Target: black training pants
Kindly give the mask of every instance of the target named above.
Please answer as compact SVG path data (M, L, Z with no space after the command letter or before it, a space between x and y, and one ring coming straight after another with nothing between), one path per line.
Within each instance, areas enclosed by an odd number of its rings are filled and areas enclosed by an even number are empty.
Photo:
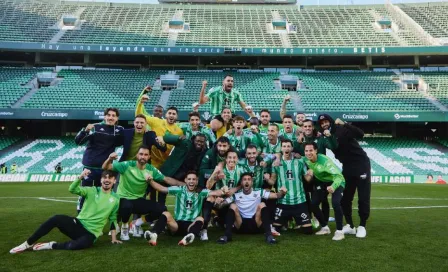
M63 243L57 243L53 244L53 249L70 250L75 250L84 249L92 246L96 239L95 235L94 235L84 228L80 221L76 218L65 215L55 215L42 224L35 232L27 241L29 245L31 245L38 241L40 238L48 234L53 228L57 228L65 235L73 240Z
M165 206L158 203L152 200L148 200L143 198L135 199L130 200L130 199L121 198L120 201L119 214L123 223L127 223L129 220L131 214L138 214L145 215L149 214L150 218L154 220L159 218L162 213L167 210Z
M323 200L323 199L327 199L329 193L328 192L325 185L321 185L316 188L312 196L312 206L313 212L315 216L318 220L321 226L325 226L328 225L328 218L324 216L319 206ZM341 201L343 193L344 188L339 186L332 195L332 206L334 210L337 230L342 230L343 212L342 213Z
M360 219L360 226L366 227L366 222L369 217L370 213L370 205L371 185L371 181L370 170L367 174L360 176L356 176L344 174L345 182L346 180L345 188L341 204L346 222L353 228L352 209L352 204L356 190L358 190L358 212Z

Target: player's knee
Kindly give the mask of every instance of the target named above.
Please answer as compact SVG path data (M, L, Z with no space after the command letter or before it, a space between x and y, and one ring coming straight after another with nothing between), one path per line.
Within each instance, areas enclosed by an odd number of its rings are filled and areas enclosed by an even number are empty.
M165 214L165 216L167 219L168 220L172 219L172 216L170 212L166 211L162 213L164 216Z
M199 221L203 223L204 222L204 218L200 216L196 218L195 221Z
M260 210L266 207L266 204L262 202L263 203L258 204L257 209L258 211L262 211Z
M215 198L211 196L209 196L209 198L208 196L206 200L213 203L215 200Z
M236 214L238 211L238 206L236 204L232 203L229 208L230 209L232 209Z
M339 200L332 200L332 206L333 208L337 208L341 207L341 201Z

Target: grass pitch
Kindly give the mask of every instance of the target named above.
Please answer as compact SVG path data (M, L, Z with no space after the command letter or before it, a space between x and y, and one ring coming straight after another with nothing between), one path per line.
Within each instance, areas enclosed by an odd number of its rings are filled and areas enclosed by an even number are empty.
M36 252L26 252L14 255L9 254L9 250L26 240L39 225L51 216L57 214L75 215L76 196L71 195L68 191L69 183L1 183L0 188L0 271L114 271L291 271L448 271L448 186L419 184L408 185L389 185L375 184L372 188L372 205L371 217L367 224L368 235L366 239L359 239L353 236L346 236L345 240L337 242L331 240L332 235L323 237L302 235L292 230L283 233L278 239L279 244L270 246L265 243L262 235L234 235L234 241L226 245L218 245L215 241L224 231L219 229L209 229L209 242L202 242L198 239L188 247L176 246L180 238L160 234L157 247L150 247L143 238L134 238L120 245L112 245L106 231L90 249L72 252L55 250ZM68 239L55 229L41 241L64 241ZM335 231L335 223L330 223L330 228ZM168 198L168 204L172 204L173 198ZM355 216L355 226L359 219Z

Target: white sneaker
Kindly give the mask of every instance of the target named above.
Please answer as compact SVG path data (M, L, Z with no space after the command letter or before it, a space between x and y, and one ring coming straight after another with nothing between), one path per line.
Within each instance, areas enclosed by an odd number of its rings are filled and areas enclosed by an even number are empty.
M319 220L318 222L317 218L313 218L312 217L311 222L313 229L317 229L320 225Z
M365 238L367 234L365 227L361 226L360 225L357 229L356 236L358 238Z
M331 231L329 227L327 226L323 227L319 230L319 231L314 234L318 235L326 235L331 234Z
M157 244L157 239L158 235L155 233L148 231L147 230L144 234L144 237L148 242L151 246L156 246Z
M335 218L333 217L329 217L328 222L335 222Z
M137 227L134 223L131 228L132 229L132 233L133 237L140 237L138 238L142 237L142 234L140 234L139 229L140 228L142 227ZM131 233L131 231L128 232Z
M187 234L181 241L179 241L178 245L181 245L186 246L190 244L194 241L195 235L192 233Z
M336 231L335 232L335 233L332 239L334 241L339 241L344 239L345 238L343 230L338 230Z
M355 227L351 228L349 224L348 224L344 226L342 230L344 234L346 234L355 235L356 233L356 229Z
M200 231L200 240L203 241L208 241L208 236L207 229L204 229Z
M39 243L33 246L33 250L36 251L45 250L49 250L53 249L52 247L54 243L57 243L53 241L54 242L43 243Z
M28 244L26 241L23 243L18 246L17 246L10 250L11 255L12 254L15 254L20 253L34 246L32 245L28 245Z
M137 226L137 230L139 235L140 238L144 233L142 226Z
M120 240L126 241L130 240L129 235L129 228L127 227L123 227L123 225L121 231L120 236Z

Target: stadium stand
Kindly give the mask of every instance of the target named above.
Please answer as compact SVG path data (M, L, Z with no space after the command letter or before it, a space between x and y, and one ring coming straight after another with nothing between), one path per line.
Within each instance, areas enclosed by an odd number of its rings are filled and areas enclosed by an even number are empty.
M18 137L0 136L0 150L2 150L10 146L20 140L20 138Z
M43 1L24 1L4 0L0 2L0 41L36 42L48 42L59 30L50 28L56 24L63 14L75 12L78 8L76 5L64 5L62 4Z
M431 72L427 72L419 74L428 85L428 92L444 105L448 107L448 78L445 73Z
M42 71L42 69L36 69L14 68L0 68L0 94L1 92L0 101L0 108L6 108L10 107L16 102L25 94L32 88L26 85L34 78L37 72Z
M448 155L429 145L425 142L419 140L402 138L401 139L383 138L364 138L360 143L367 153L371 160L372 166L372 173L378 175L404 174L419 175L425 175L430 172L436 175L444 175L448 174ZM73 137L44 137L46 138L37 139L22 147L16 150L11 151L0 159L0 163L5 163L9 165L15 162L19 165L19 172L40 173L53 173L55 165L60 161L64 169L63 173L78 173L82 168L81 160L85 146L75 146ZM117 153L121 154L123 148L119 148Z
M435 38L448 38L448 23L447 19L448 9L448 4L445 2L438 2L436 3L414 4L399 4L398 6L405 12L425 30Z
M307 88L298 90L300 96L303 104L306 110L310 110L343 111L347 110L364 111L372 110L391 111L402 110L437 111L438 109L419 92L414 90L402 90L392 79L394 73L384 72L385 73L377 72L372 73L368 72L353 72L349 73L331 72L315 72L311 73L303 73L297 74L299 78Z
M448 175L448 158L447 154L436 149L425 142L413 139L399 138L401 139L391 138L364 138L361 145L371 159L373 172L376 174L402 174L425 175L428 173Z
M363 6L308 6L300 10L297 6L229 5L148 5L116 4L112 5L59 2L49 2L40 0L30 1L18 1L9 0L0 2L0 41L49 42L59 31L56 26L64 14L76 15L79 20L76 28L67 31L57 39L60 43L83 44L104 44L173 46L272 47L355 46L376 46L425 45L425 43L417 37L402 23L396 22L399 28L397 35L374 26L378 16L392 17L390 13L383 5ZM435 37L446 37L447 29L446 14L448 6L442 4L429 6L409 5L399 6ZM167 25L175 14L190 26L187 31L181 31L172 36ZM284 39L280 38L282 34L271 31L274 17L288 22L288 30Z
M23 107L28 108L45 108L68 109L94 109L110 107L119 105L120 109L135 109L135 103L141 90L152 80L153 81L160 72L156 70L152 71L134 71L124 70L116 71L110 70L106 71L98 70L61 70L58 74L59 78L63 79L57 86L41 87L38 92L25 103ZM146 107L151 108L159 102L161 91L154 91L151 95L151 99Z

